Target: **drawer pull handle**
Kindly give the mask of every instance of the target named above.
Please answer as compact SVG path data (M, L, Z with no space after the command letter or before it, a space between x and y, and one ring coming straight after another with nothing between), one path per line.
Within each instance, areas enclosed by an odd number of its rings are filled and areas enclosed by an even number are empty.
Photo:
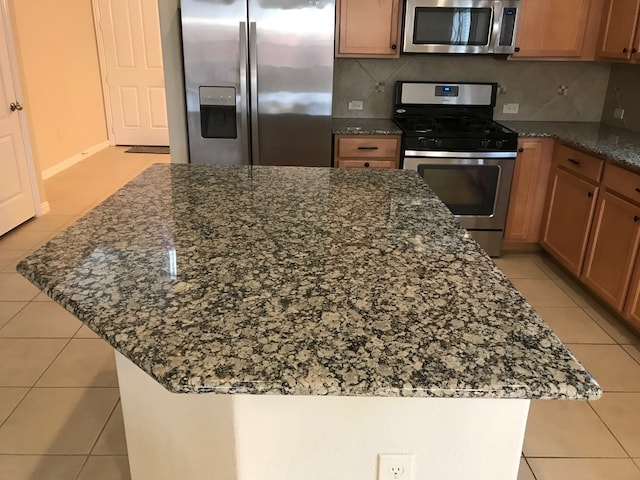
M639 193L640 193L640 188L635 188L635 191Z
M369 168L370 167L370 163L368 162L367 161L364 165L365 168Z
M378 150L378 147L376 146L362 146L358 147L358 150Z
M636 224L639 220L640 222L640 216L636 215L636 217L635 215L633 219Z
M587 198L592 198L593 196L593 192L588 192L587 196L589 197Z
M575 165L580 165L580 161L576 160L572 158L568 158L568 161Z

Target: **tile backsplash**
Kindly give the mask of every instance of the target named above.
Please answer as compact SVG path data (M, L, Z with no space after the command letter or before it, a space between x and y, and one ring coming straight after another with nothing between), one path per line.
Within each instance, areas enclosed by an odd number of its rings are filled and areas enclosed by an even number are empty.
M611 68L611 74L603 111L602 122L607 124L640 132L640 65L613 64ZM624 109L623 119L618 119L613 116L616 109Z
M606 63L588 62L561 62L515 61L483 56L415 55L402 55L399 60L377 59L335 59L334 72L333 117L389 118L392 114L395 81L400 80L498 82L499 90L494 117L499 120L600 121L609 79L610 65ZM503 114L504 103L519 103L518 114ZM363 110L348 110L349 100L363 100Z

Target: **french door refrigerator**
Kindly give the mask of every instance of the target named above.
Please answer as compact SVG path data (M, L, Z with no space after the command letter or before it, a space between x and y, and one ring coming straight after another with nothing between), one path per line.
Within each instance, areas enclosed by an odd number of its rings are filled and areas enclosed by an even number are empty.
M331 166L331 129L335 12L334 0L181 0L183 50L190 158L191 163L234 165L270 165Z

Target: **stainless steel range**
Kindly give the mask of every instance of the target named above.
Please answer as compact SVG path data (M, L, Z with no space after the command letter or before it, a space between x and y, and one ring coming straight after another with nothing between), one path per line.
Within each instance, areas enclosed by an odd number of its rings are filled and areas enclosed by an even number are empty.
M492 120L497 88L496 83L396 82L394 120L403 129L403 168L417 171L488 254L492 256L500 256L502 240L517 149L517 133Z

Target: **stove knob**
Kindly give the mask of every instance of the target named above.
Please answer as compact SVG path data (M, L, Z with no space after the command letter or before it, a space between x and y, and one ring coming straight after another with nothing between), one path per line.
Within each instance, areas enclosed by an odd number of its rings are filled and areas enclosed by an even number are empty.
M501 149L503 147L504 143L504 141L502 140L497 140L495 144L495 145L497 149Z
M443 143L442 139L436 138L432 140L434 141L432 142L434 147L441 147Z
M424 137L418 137L418 142L421 146L425 146L427 143L427 139Z
M490 147L490 140L488 139L482 139L481 144L481 148L485 148L485 149Z

